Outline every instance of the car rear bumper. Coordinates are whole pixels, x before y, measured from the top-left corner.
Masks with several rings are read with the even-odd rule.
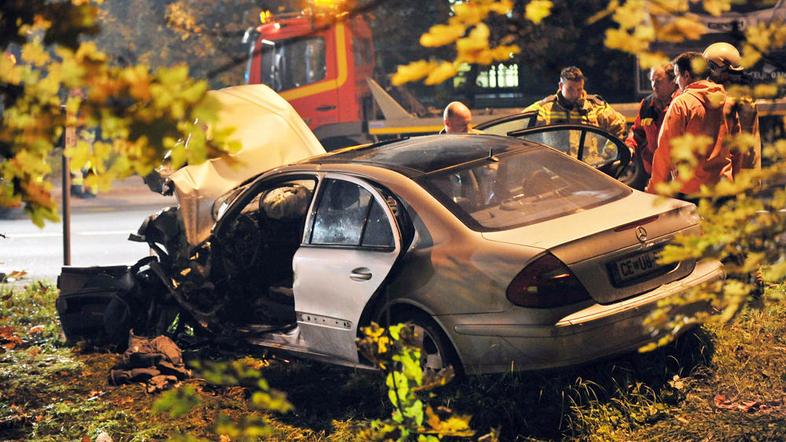
[[[666,284],[644,294],[609,305],[591,304],[560,319],[553,324],[541,325],[531,325],[523,323],[524,308],[499,313],[439,316],[439,320],[450,334],[467,373],[474,374],[543,369],[577,365],[614,354],[633,350],[660,337],[663,331],[648,331],[643,321],[658,305],[659,301],[682,294],[691,288],[723,277],[722,265],[716,261],[704,261],[697,264],[692,273],[683,279]],[[690,315],[706,308],[706,302],[681,305],[678,312]]]

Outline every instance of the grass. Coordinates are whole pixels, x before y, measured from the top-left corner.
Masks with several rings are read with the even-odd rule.
[[[734,323],[697,329],[670,345],[651,353],[626,355],[570,370],[476,377],[444,387],[430,403],[449,407],[459,414],[473,414],[472,426],[480,437],[494,430],[502,441],[573,439],[582,440],[786,440],[786,304],[780,300],[757,310],[746,310]],[[240,387],[212,386],[197,377],[184,383],[196,389],[201,403],[183,417],[175,418],[151,411],[156,395],[150,395],[139,385],[108,387],[105,376],[118,358],[116,354],[87,352],[63,344],[54,308],[55,288],[39,282],[23,288],[0,290],[0,422],[0,440],[93,440],[104,431],[116,441],[160,440],[186,433],[216,441],[213,425],[220,413],[236,419],[251,415],[266,419],[271,430],[268,440],[323,441],[357,440],[356,432],[372,419],[389,415],[384,385],[378,375],[307,362],[268,358],[264,374],[272,387],[286,392],[295,409],[286,415],[259,412],[249,405],[248,392]],[[782,294],[784,286],[770,289]]]

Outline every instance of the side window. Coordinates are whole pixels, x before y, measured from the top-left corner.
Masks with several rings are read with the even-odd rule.
[[[326,52],[324,39],[320,37],[307,37],[281,42],[263,42],[262,57],[262,82],[277,91],[286,90],[302,86],[325,79],[326,75]]]
[[[311,244],[318,245],[331,245],[373,247],[394,247],[392,230],[389,222],[382,208],[367,190],[353,183],[339,180],[327,179],[324,184],[319,202],[312,232]]]
[[[394,247],[394,241],[389,221],[382,208],[375,199],[373,202],[362,238],[362,246],[367,247]]]
[[[599,166],[617,158],[619,155],[617,145],[611,140],[604,135],[592,132],[587,132],[585,138],[582,159],[585,162],[593,166]]]
[[[354,66],[363,66],[372,62],[371,55],[370,46],[370,42],[363,38],[354,37],[352,43],[353,44],[352,49],[354,61]]]
[[[487,127],[483,124],[479,125],[479,128],[482,129],[484,134],[507,136],[509,133],[525,129],[531,126],[533,122],[533,118],[537,116],[536,112],[529,115],[523,115],[519,118],[515,118],[503,121]]]
[[[518,138],[540,143],[550,146],[567,154],[575,158],[578,158],[578,149],[581,138],[581,130],[565,129],[562,130],[538,131],[518,136]]]

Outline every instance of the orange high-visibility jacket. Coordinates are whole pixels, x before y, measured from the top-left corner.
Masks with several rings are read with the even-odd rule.
[[[639,111],[626,139],[625,142],[635,153],[641,157],[643,166],[647,173],[651,175],[652,165],[652,158],[657,146],[658,135],[670,102],[664,104],[655,98],[654,93],[641,100]]]
[[[730,131],[724,113],[724,106],[726,99],[726,93],[723,86],[708,80],[700,80],[688,85],[684,91],[674,99],[666,113],[659,135],[657,148],[653,156],[652,175],[646,189],[654,194],[656,184],[674,179],[680,180],[672,163],[671,154],[672,140],[685,134],[708,135],[712,141],[704,153],[697,153],[697,164],[692,178],[682,180],[681,192],[685,194],[696,193],[702,184],[712,185],[724,178],[732,180],[732,167],[730,151],[724,144],[724,140]]]

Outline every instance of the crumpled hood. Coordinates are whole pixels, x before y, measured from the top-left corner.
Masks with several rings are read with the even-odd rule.
[[[687,93],[699,100],[706,109],[719,109],[724,107],[726,98],[726,93],[724,88],[722,85],[706,80],[699,80],[688,85],[683,93]]]
[[[213,225],[212,208],[215,199],[251,177],[276,167],[302,160],[311,156],[325,153],[324,148],[292,106],[269,87],[260,84],[231,87],[210,92],[222,105],[219,115],[219,124],[223,127],[235,127],[233,139],[240,141],[242,148],[235,154],[209,160],[201,164],[182,167],[167,178],[173,182],[185,229],[187,242],[193,247],[207,238]]]

